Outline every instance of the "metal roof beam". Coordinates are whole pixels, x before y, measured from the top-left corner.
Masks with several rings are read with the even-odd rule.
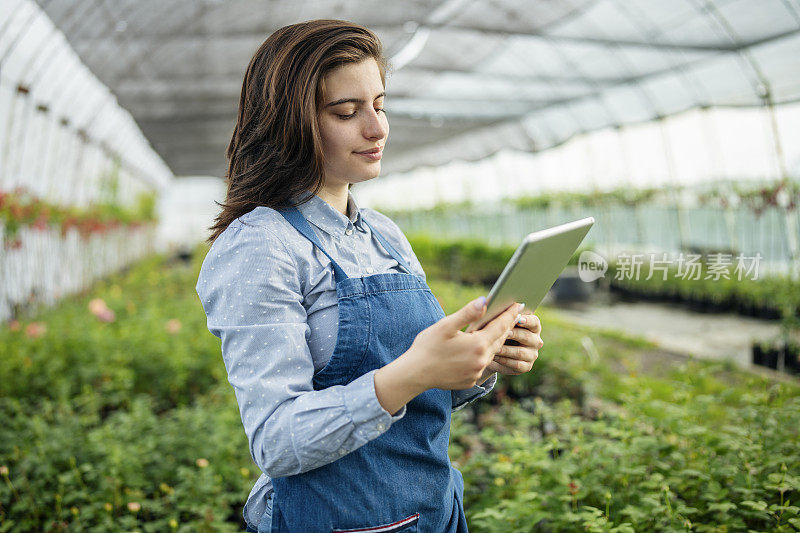
[[[453,25],[420,25],[420,28],[426,27],[431,30],[438,29],[449,31],[462,31],[481,35],[516,37],[534,37],[556,42],[567,43],[590,44],[605,46],[621,46],[655,48],[675,51],[738,52],[740,49],[755,46],[783,38],[800,32],[798,29],[787,31],[746,42],[734,43],[727,45],[712,45],[701,43],[682,43],[618,39],[608,39],[591,37],[566,36],[549,34],[545,31],[535,31],[523,32],[473,26]],[[137,39],[150,43],[157,42],[159,46],[169,43],[191,44],[200,41],[211,41],[215,43],[228,39],[255,38],[263,38],[266,33],[250,31],[224,31],[226,32],[201,34],[173,32],[167,35],[140,35]],[[76,47],[81,46],[90,47],[107,38],[95,37],[86,39],[78,38],[72,39]],[[383,30],[397,31],[398,26],[386,26],[373,25],[369,28],[379,32]]]

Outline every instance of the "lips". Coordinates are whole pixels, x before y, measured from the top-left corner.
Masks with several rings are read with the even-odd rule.
[[[356,153],[361,154],[371,154],[379,152],[383,149],[381,148],[374,148],[372,149],[360,152],[356,152]]]

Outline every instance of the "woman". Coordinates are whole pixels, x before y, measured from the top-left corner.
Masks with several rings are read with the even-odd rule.
[[[213,244],[203,264],[196,287],[212,333],[221,339],[224,363],[237,398],[252,458],[263,472],[243,509],[249,531],[302,532],[328,531],[392,531],[459,532],[467,530],[463,506],[463,479],[447,458],[450,412],[491,391],[498,372],[512,375],[529,371],[542,345],[539,320],[515,303],[479,332],[465,333],[460,330],[487,311],[483,296],[447,317],[425,282],[425,275],[402,231],[389,219],[375,210],[357,207],[349,186],[377,177],[389,129],[383,108],[386,64],[378,38],[365,27],[338,20],[317,20],[280,28],[261,45],[249,64],[243,84],[237,122],[228,151],[227,198],[209,239]],[[508,337],[519,342],[519,346],[503,346]]]

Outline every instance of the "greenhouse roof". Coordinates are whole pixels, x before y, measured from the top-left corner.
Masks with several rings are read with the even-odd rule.
[[[269,34],[284,25],[315,18],[341,18],[366,25],[380,36],[393,67],[388,76],[386,106],[392,127],[382,172],[404,171],[419,165],[438,165],[454,159],[477,160],[504,148],[539,150],[554,146],[581,132],[652,120],[695,107],[756,106],[794,102],[800,98],[800,1],[791,0],[421,0],[397,2],[342,0],[276,1],[170,0],[40,0],[36,1],[65,36],[83,62],[115,95],[176,175],[224,175],[225,151],[233,128],[244,71],[253,53]]]

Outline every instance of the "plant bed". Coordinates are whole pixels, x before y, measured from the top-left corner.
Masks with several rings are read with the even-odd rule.
[[[495,392],[453,415],[450,456],[465,478],[465,506],[471,531],[532,531],[537,523],[551,531],[665,531],[686,529],[686,519],[695,531],[789,530],[787,523],[798,518],[792,504],[800,492],[800,461],[796,447],[800,415],[800,388],[728,367],[656,353],[647,341],[565,323],[546,307],[539,310],[546,344],[531,373],[499,377]],[[188,269],[176,262],[167,267],[163,256],[153,257],[34,318],[0,327],[0,375],[14,377],[0,382],[0,530],[11,532],[46,531],[244,531],[241,509],[259,473],[250,456],[235,396],[227,381],[219,341],[209,333],[194,287],[204,252],[201,246]],[[428,275],[431,288],[448,315],[489,290],[484,286],[463,286]]]

